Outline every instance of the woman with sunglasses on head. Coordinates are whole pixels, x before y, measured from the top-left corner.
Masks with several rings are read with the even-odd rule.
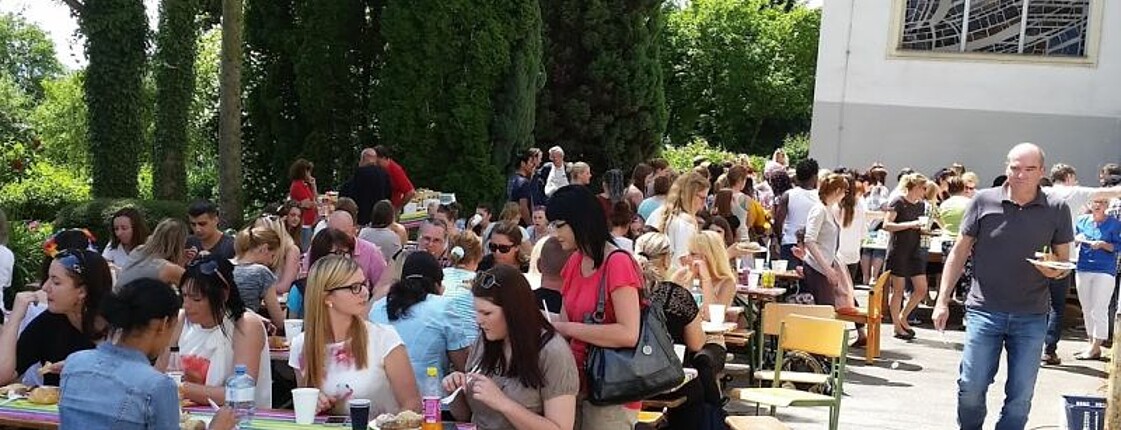
[[[168,284],[153,279],[141,279],[120,287],[101,302],[100,311],[111,330],[111,340],[99,344],[96,349],[74,353],[68,359],[69,363],[63,373],[59,405],[60,420],[63,428],[131,430],[136,429],[176,429],[180,423],[180,405],[176,383],[151,365],[150,361],[167,349],[172,339],[181,299]],[[209,429],[233,429],[236,425],[236,417],[232,409],[226,408],[219,411],[210,424]]]
[[[524,229],[511,221],[503,221],[498,223],[493,227],[487,247],[490,252],[480,263],[480,268],[486,270],[498,264],[505,264],[518,268],[523,274],[529,271],[528,256],[523,256],[522,248],[524,236]]]
[[[620,249],[612,242],[604,214],[595,197],[586,187],[569,185],[556,191],[549,201],[547,214],[555,229],[555,238],[565,250],[575,251],[562,270],[563,283],[561,321],[554,323],[556,331],[569,339],[581,378],[585,378],[588,345],[612,348],[632,347],[637,343],[640,325],[640,306],[638,290],[641,286],[641,277],[634,260],[625,252],[614,252]],[[632,429],[636,421],[640,403],[636,402],[623,405],[595,406],[586,400],[584,390],[578,399],[577,429]],[[602,278],[606,289],[604,317],[601,324],[594,324],[589,317],[596,309]],[[581,387],[587,387],[586,381],[582,380]]]
[[[254,222],[254,226],[272,229],[280,239],[280,245],[275,253],[272,261],[267,265],[277,278],[273,286],[279,296],[286,293],[291,289],[300,270],[301,251],[299,247],[285,229],[284,221],[274,216],[261,216]]]
[[[350,257],[353,253],[355,239],[341,230],[329,228],[319,232],[312,240],[308,251],[304,256],[301,266],[301,271],[295,283],[295,287],[289,291],[287,303],[290,318],[302,318],[304,313],[304,298],[306,294],[306,286],[308,270],[317,260],[330,255],[334,255]]]
[[[118,268],[128,263],[130,253],[146,241],[149,233],[144,217],[136,208],[127,207],[116,211],[110,221],[112,236],[102,255],[111,266]]]
[[[224,387],[225,381],[234,374],[236,364],[246,364],[247,374],[256,380],[255,402],[258,408],[272,408],[272,377],[266,330],[262,320],[247,309],[239,294],[234,275],[236,269],[229,261],[210,254],[190,262],[179,286],[179,290],[183,299],[183,310],[179,314],[177,327],[170,346],[178,348],[184,372],[184,382],[181,390],[184,398],[203,406],[211,400],[219,404],[226,403]]]
[[[404,342],[419,387],[427,378],[426,370],[430,367],[436,367],[440,379],[453,368],[463,371],[467,358],[467,349],[474,337],[467,334],[474,329],[474,321],[469,316],[454,312],[449,299],[442,296],[443,271],[435,257],[425,252],[413,252],[406,257],[402,272],[402,278],[391,286],[387,296],[374,302],[368,319],[375,323],[388,325],[394,328]]]
[[[471,373],[455,372],[443,379],[444,389],[450,392],[461,387],[466,391],[451,405],[451,412],[459,420],[469,420],[482,430],[515,429],[521,430],[542,429],[570,430],[574,427],[576,398],[579,387],[579,375],[569,346],[538,310],[529,284],[517,270],[509,266],[498,266],[477,276],[472,289],[477,310],[476,318],[483,334],[471,348],[468,360]]]
[[[188,261],[186,246],[189,230],[185,223],[176,219],[169,218],[160,222],[144,244],[133,252],[128,263],[117,273],[116,285],[123,285],[137,279],[147,278],[160,280],[169,284],[174,284],[178,282],[184,271],[183,267]]]
[[[39,364],[47,367],[41,370],[44,384],[57,386],[64,361],[72,352],[94,348],[96,342],[104,338],[105,324],[98,314],[98,306],[103,297],[112,289],[112,278],[108,264],[96,251],[68,249],[55,255],[50,264],[42,289],[46,301],[47,309],[30,322],[21,334],[17,323],[5,324],[0,332],[0,385],[12,382],[34,365]],[[34,292],[21,292],[16,295],[11,317],[12,321],[21,321],[30,306],[41,300],[41,294]]]
[[[347,414],[347,400],[351,398],[371,400],[370,416],[407,410],[420,411],[420,396],[406,349],[400,337],[392,327],[367,321],[369,283],[360,266],[352,259],[341,256],[328,256],[316,261],[309,272],[307,288],[307,306],[303,332],[294,338],[290,347],[289,365],[295,370],[298,385],[302,387],[315,387],[321,391],[317,411]]]
[[[274,285],[278,279],[269,266],[274,264],[281,242],[279,234],[270,228],[250,226],[238,232],[235,238],[235,249],[236,255],[234,260],[233,279],[236,289],[247,309],[259,313],[264,309],[272,323],[278,327],[283,327],[284,314],[279,305],[278,293]]]

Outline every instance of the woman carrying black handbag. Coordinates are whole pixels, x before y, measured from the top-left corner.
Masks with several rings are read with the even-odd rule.
[[[607,348],[633,348],[638,341],[641,323],[639,289],[642,284],[641,277],[632,258],[626,252],[615,252],[618,248],[612,241],[603,211],[595,197],[586,187],[569,185],[556,191],[550,199],[547,211],[556,239],[566,251],[574,251],[561,273],[563,279],[561,321],[553,323],[556,330],[568,339],[581,376],[581,389],[577,399],[576,430],[612,430],[633,429],[641,402],[616,405],[598,406],[591,403],[588,398],[587,362],[589,350],[596,347]],[[606,294],[601,324],[592,323],[597,306],[600,280],[605,279]]]

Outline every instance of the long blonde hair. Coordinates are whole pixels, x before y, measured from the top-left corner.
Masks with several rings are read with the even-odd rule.
[[[272,271],[279,274],[283,270],[286,259],[287,252],[293,247],[297,246],[285,227],[283,219],[272,219],[265,217],[260,217],[253,223],[254,227],[259,227],[268,228],[274,231],[279,238],[280,244],[273,262],[268,266]]]
[[[281,244],[281,236],[287,236],[279,233],[268,227],[264,227],[250,226],[239,231],[235,238],[234,245],[236,256],[239,261],[251,250],[265,244],[269,250],[276,250],[280,248]]]
[[[701,175],[695,172],[689,172],[678,177],[674,182],[665,200],[664,211],[659,228],[660,232],[666,233],[669,225],[673,218],[682,213],[686,213],[693,217],[701,208],[693,208],[693,197],[699,192],[708,190],[710,187],[709,181]]]
[[[730,279],[735,279],[736,275],[731,267],[730,258],[724,245],[723,237],[714,231],[706,230],[694,235],[689,246],[690,251],[704,256],[707,268],[710,274],[716,282],[720,282]]]
[[[160,222],[142,246],[138,247],[134,252],[137,253],[129,267],[149,258],[162,258],[173,264],[181,264],[184,257],[187,238],[189,234],[189,228],[183,221],[168,217]]]
[[[331,328],[330,316],[326,300],[328,290],[342,286],[357,272],[361,273],[361,267],[351,258],[331,255],[321,258],[311,267],[307,280],[305,304],[304,359],[306,379],[308,386],[320,388],[324,380],[327,360],[327,344],[344,340],[334,338]],[[367,334],[364,317],[352,316],[348,346],[358,369],[364,369],[367,365]]]

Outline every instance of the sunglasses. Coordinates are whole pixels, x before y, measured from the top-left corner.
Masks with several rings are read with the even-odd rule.
[[[350,290],[350,292],[356,295],[359,295],[366,291],[370,289],[368,280],[356,283],[342,286],[326,290],[329,293],[334,291],[343,290]]]
[[[476,281],[477,285],[483,289],[489,290],[490,289],[500,285],[494,275],[488,272],[481,272],[476,277]]]
[[[188,263],[187,269],[195,269],[200,273],[207,276],[213,276],[219,279],[227,289],[233,289],[232,285],[219,270],[219,263],[215,260],[209,260],[195,259]]]
[[[72,272],[80,275],[84,273],[86,265],[85,262],[84,257],[80,251],[68,249],[57,254],[55,258],[63,267]]]
[[[492,253],[496,252],[501,253],[507,253],[514,249],[515,245],[500,245],[492,243],[487,246]]]
[[[549,227],[553,229],[558,229],[567,225],[569,224],[565,221],[557,220],[549,223]]]

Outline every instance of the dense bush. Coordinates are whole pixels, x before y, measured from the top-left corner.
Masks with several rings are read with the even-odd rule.
[[[15,263],[12,282],[12,290],[5,294],[5,305],[9,308],[14,296],[14,292],[22,290],[25,285],[36,281],[38,271],[43,259],[42,245],[49,237],[53,230],[51,224],[34,221],[29,222],[13,221],[10,226],[10,234],[8,246],[15,256]]]
[[[788,158],[789,165],[793,166],[802,160],[809,157],[810,138],[809,133],[797,133],[799,134],[788,135],[783,142],[783,148]]]
[[[88,228],[97,238],[98,246],[103,248],[108,242],[111,236],[110,223],[110,217],[118,210],[125,207],[135,207],[143,214],[150,229],[154,229],[157,223],[166,218],[186,219],[187,213],[187,206],[184,202],[172,201],[125,199],[96,199],[86,202],[66,207],[59,213],[54,225],[58,228]]]
[[[63,207],[90,199],[90,187],[86,180],[67,169],[58,167],[41,161],[31,166],[24,180],[7,183],[0,187],[0,208],[4,209],[10,220],[52,220]]]

